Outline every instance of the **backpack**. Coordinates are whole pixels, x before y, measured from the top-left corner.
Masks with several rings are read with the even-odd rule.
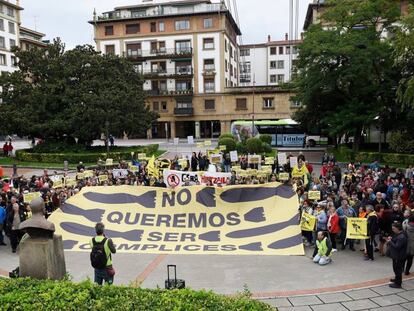
[[[105,247],[104,247],[107,240],[107,238],[105,238],[100,242],[96,242],[95,238],[92,239],[93,247],[90,256],[91,264],[93,268],[98,269],[104,269],[106,268],[107,260],[108,259],[105,251]]]

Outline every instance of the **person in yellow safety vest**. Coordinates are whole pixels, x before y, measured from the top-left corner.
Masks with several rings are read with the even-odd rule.
[[[113,243],[113,241],[105,236],[104,231],[105,228],[103,223],[96,223],[95,229],[97,236],[90,240],[90,245],[92,250],[90,255],[91,263],[94,268],[94,280],[98,285],[102,285],[104,280],[109,285],[113,284],[115,272],[112,265],[112,254],[116,253],[116,249]]]
[[[317,236],[317,240],[315,245],[315,249],[313,255],[313,262],[318,264],[322,266],[322,265],[326,265],[330,263],[331,261],[331,257],[332,245],[325,231],[319,231]]]

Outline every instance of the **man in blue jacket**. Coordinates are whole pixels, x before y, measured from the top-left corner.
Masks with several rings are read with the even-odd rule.
[[[341,232],[340,236],[342,245],[342,250],[344,250],[346,246],[346,244],[350,244],[349,245],[350,250],[355,251],[354,244],[354,240],[352,239],[346,239],[347,225],[347,220],[345,220],[349,217],[350,218],[357,217],[357,215],[355,211],[349,204],[349,203],[348,199],[343,199],[341,203],[341,206],[337,209],[337,213],[339,217],[339,223],[341,228]]]

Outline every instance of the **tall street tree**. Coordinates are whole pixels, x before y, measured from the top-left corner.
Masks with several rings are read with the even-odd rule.
[[[45,139],[61,139],[65,137],[79,138],[79,143],[89,144],[107,131],[116,136],[120,136],[124,134],[143,137],[157,116],[151,112],[145,103],[145,95],[142,78],[134,69],[132,64],[125,59],[112,55],[102,55],[89,45],[79,46],[72,50],[66,51],[62,43],[58,39],[44,50],[33,49],[29,51],[14,50],[18,59],[18,71],[0,77],[3,103],[0,107],[0,131],[25,136],[37,137]]]
[[[358,149],[361,142],[363,129],[373,124],[386,124],[395,109],[395,98],[396,84],[399,79],[399,73],[393,70],[392,46],[391,41],[384,38],[385,34],[394,32],[394,24],[399,17],[399,7],[396,1],[382,0],[328,0],[326,12],[321,17],[322,23],[310,27],[300,48],[299,59],[297,64],[298,74],[294,82],[297,94],[295,99],[301,102],[303,106],[294,117],[308,129],[316,127],[325,131],[329,136],[337,138],[354,136],[354,149]]]

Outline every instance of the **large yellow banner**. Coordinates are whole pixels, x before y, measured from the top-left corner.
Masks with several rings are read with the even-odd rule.
[[[89,241],[95,234],[94,227],[97,222],[104,222],[106,236],[113,239],[118,252],[141,253],[257,255],[304,255],[298,211],[298,198],[291,187],[277,183],[253,186],[209,187],[198,186],[178,188],[174,191],[169,189],[160,188],[124,186],[104,187],[85,187],[79,194],[70,198],[62,208],[51,215],[49,219],[56,225],[56,233],[63,235],[65,249],[76,251],[90,251]]]

